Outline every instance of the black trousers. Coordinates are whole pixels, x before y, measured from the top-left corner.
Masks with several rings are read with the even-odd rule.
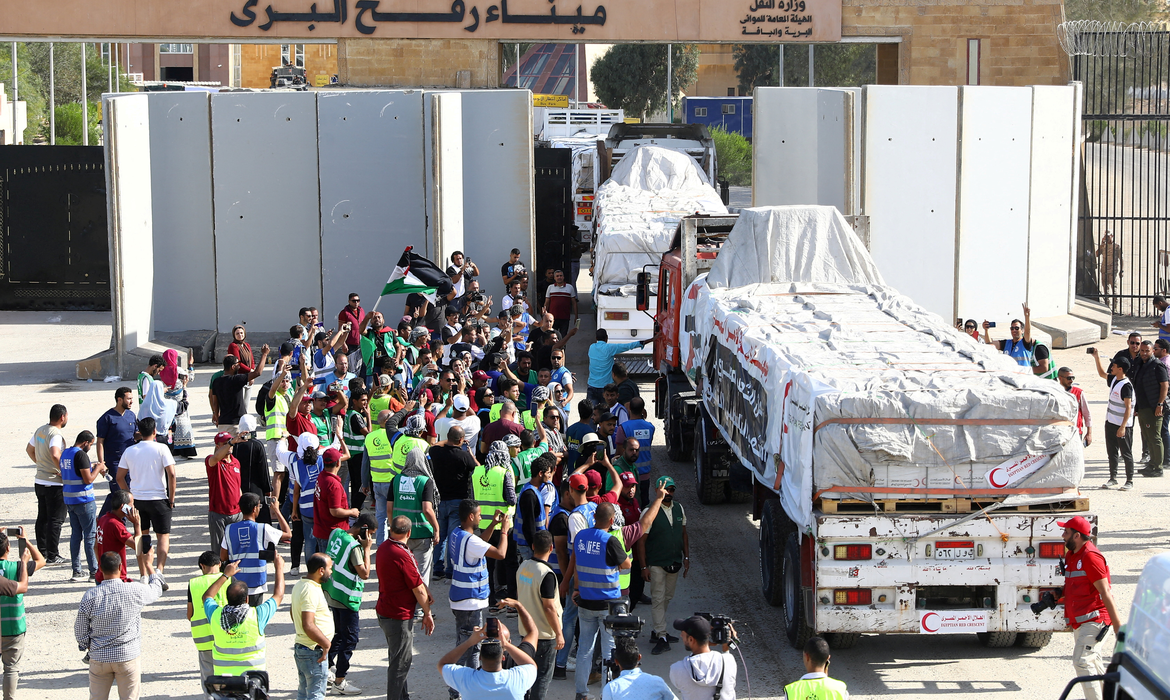
[[[38,503],[38,512],[35,524],[35,534],[38,547],[46,558],[50,560],[60,556],[58,549],[62,527],[67,515],[62,486],[48,486],[40,484],[35,484],[35,493]]]
[[[516,580],[516,576],[519,566],[519,558],[518,549],[513,538],[509,534],[509,540],[504,560],[498,560],[487,558],[488,577],[490,590],[489,604],[495,606],[501,598],[517,598],[518,592]],[[498,547],[500,543],[500,533],[497,529],[488,540],[489,545]]]
[[[630,570],[630,585],[628,591],[629,603],[629,609],[633,611],[644,592],[645,586],[645,582],[642,576],[642,570],[637,561],[633,561]]]
[[[1105,435],[1105,442],[1109,465],[1110,479],[1117,479],[1119,458],[1124,461],[1127,481],[1132,481],[1134,474],[1134,460],[1132,454],[1133,428],[1127,428],[1123,439],[1116,436],[1119,426],[1106,422],[1104,431]]]

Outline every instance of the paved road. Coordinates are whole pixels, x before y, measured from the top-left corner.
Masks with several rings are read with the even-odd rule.
[[[31,485],[33,470],[22,450],[33,430],[44,422],[50,404],[63,401],[72,411],[67,434],[90,428],[112,401],[114,384],[72,381],[72,362],[109,347],[109,314],[65,313],[59,323],[46,322],[59,314],[0,312],[0,323],[10,348],[0,359],[0,392],[7,418],[0,426],[7,448],[0,455],[0,512],[31,530],[36,510]],[[799,653],[789,647],[780,629],[780,610],[765,605],[759,593],[758,529],[743,505],[700,506],[693,497],[691,465],[669,463],[662,447],[655,447],[655,470],[676,476],[689,518],[693,566],[669,612],[678,618],[696,611],[724,612],[739,620],[748,672],[739,686],[739,697],[747,697],[747,679],[754,698],[782,697],[782,685],[801,674]],[[833,673],[847,682],[855,698],[921,697],[944,694],[959,700],[995,693],[1004,698],[1056,698],[1070,673],[1071,635],[1061,634],[1044,650],[987,650],[974,637],[866,636],[853,649],[834,654]],[[143,697],[197,697],[195,656],[185,620],[184,576],[195,574],[195,560],[205,545],[206,488],[201,460],[179,463],[179,503],[170,574],[173,589],[146,611]],[[68,582],[68,567],[54,567],[37,573],[26,601],[29,612],[29,636],[20,686],[22,697],[73,699],[83,694],[87,676],[71,636],[76,605],[87,586]],[[1139,571],[1148,557],[1165,549],[1170,535],[1165,519],[1156,516],[1170,496],[1166,481],[1145,479],[1130,493],[1091,491],[1093,509],[1101,516],[1101,547],[1109,559],[1121,609],[1128,611]],[[445,605],[446,584],[435,585],[439,631],[433,638],[417,639],[411,685],[414,697],[435,700],[446,698],[433,664],[453,643],[453,620]],[[385,647],[371,609],[376,585],[369,586],[362,621],[362,639],[350,678],[370,697],[378,697],[384,681]],[[293,698],[295,676],[291,662],[292,627],[286,604],[270,629],[269,660],[276,697]],[[1071,366],[1090,393],[1094,415],[1104,415],[1105,393],[1082,350],[1056,351],[1057,362]],[[191,397],[200,456],[207,455],[212,431],[204,393],[211,368],[201,368]],[[1103,444],[1099,431],[1088,453],[1086,488],[1095,488],[1106,479]],[[665,676],[669,664],[684,655],[678,644],[670,654],[643,660],[646,671]],[[576,339],[570,346],[571,365],[582,378],[585,341]],[[554,681],[550,697],[559,700],[572,699],[571,681]],[[1110,354],[1121,347],[1122,339],[1115,335],[1100,346]]]

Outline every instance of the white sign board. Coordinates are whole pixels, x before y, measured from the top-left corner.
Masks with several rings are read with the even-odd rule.
[[[920,611],[920,631],[924,634],[947,634],[984,632],[987,630],[990,611],[984,610],[952,610],[948,611]]]
[[[1034,473],[1050,461],[1050,455],[1028,455],[1023,457],[1009,459],[988,471],[986,478],[987,484],[996,489],[1004,489]]]

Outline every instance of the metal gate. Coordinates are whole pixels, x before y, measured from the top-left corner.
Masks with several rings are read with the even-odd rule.
[[[2,146],[0,150],[0,309],[71,309],[110,310],[109,256],[103,151],[101,147],[65,146]]]
[[[1170,293],[1170,205],[1167,186],[1170,181],[1170,32],[1154,31],[1145,25],[1124,25],[1072,21],[1061,26],[1061,42],[1072,61],[1072,78],[1083,83],[1083,118],[1084,152],[1078,237],[1076,294],[1105,303],[1117,314],[1129,316],[1153,316],[1152,295]]]
[[[563,269],[569,279],[571,262],[572,238],[575,231],[573,220],[571,149],[539,147],[534,149],[535,189],[536,269],[533,273],[529,290],[530,301],[535,309],[544,300],[537,297],[536,292],[545,290],[545,270]]]

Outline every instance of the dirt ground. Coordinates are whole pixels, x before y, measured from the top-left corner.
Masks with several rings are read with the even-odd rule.
[[[81,429],[94,429],[97,418],[112,405],[116,386],[133,386],[133,377],[110,383],[73,380],[73,363],[110,346],[110,315],[99,313],[0,312],[0,327],[10,349],[0,360],[0,401],[9,417],[0,424],[0,435],[8,448],[0,454],[0,510],[8,524],[22,524],[31,532],[36,513],[33,473],[23,448],[34,430],[46,421],[50,404],[64,402],[70,410],[69,440]],[[799,656],[783,636],[780,610],[765,604],[759,590],[758,529],[745,505],[701,506],[693,495],[694,476],[690,465],[669,462],[659,437],[654,448],[655,473],[675,476],[688,517],[692,562],[689,578],[681,580],[669,613],[673,619],[699,611],[722,612],[738,620],[746,666],[737,688],[738,697],[783,697],[782,686],[803,674]],[[854,698],[948,694],[958,700],[993,692],[1005,698],[1057,698],[1071,673],[1071,634],[1058,634],[1045,650],[984,649],[973,636],[866,636],[854,648],[833,654],[832,675],[846,682]],[[142,697],[198,697],[197,662],[185,615],[185,577],[197,575],[196,559],[206,545],[206,483],[201,457],[208,455],[213,429],[205,394],[213,366],[200,367],[190,397],[200,458],[178,463],[178,503],[168,576],[172,589],[143,613]],[[1136,489],[1127,493],[1096,490],[1108,477],[1101,428],[1106,402],[1106,388],[1093,369],[1091,359],[1082,348],[1055,352],[1056,362],[1071,367],[1088,392],[1097,428],[1087,455],[1085,490],[1100,521],[1100,545],[1109,560],[1119,607],[1127,615],[1139,573],[1147,558],[1167,548],[1167,521],[1152,517],[1170,495],[1167,480],[1138,478]],[[68,565],[43,569],[32,579],[26,600],[29,630],[18,695],[23,698],[83,698],[88,679],[72,634],[77,604],[88,585],[68,582]],[[441,700],[448,697],[434,664],[454,643],[454,622],[446,603],[447,583],[433,585],[437,625],[434,637],[417,636],[409,686],[415,699]],[[361,639],[349,677],[366,698],[384,695],[386,647],[372,610],[378,586],[371,579],[363,607]],[[268,630],[268,657],[274,698],[295,698],[296,679],[292,656],[293,629],[286,602]],[[643,633],[644,670],[667,677],[669,664],[686,655],[680,644],[662,656],[651,656]],[[569,363],[584,386],[587,341],[579,336],[569,346]],[[553,681],[549,696],[557,700],[574,698],[571,680]],[[1124,346],[1124,336],[1115,335],[1098,345],[1105,357]],[[66,522],[60,554],[68,556],[69,527]]]

